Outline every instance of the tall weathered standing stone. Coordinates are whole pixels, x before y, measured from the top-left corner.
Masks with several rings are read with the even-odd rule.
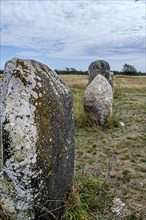
[[[88,86],[85,91],[84,96],[84,109],[85,111],[92,121],[98,124],[103,125],[105,124],[107,118],[109,118],[112,114],[112,104],[113,94],[111,85],[108,82],[105,78],[105,77],[100,74],[98,74],[94,79]]]
[[[73,110],[73,97],[68,87],[58,78],[57,74],[45,65],[33,60],[22,60],[15,58],[5,64],[4,79],[2,87],[2,136],[3,158],[3,178],[0,184],[0,196],[6,211],[19,220],[49,220],[54,219],[60,215],[62,211],[65,199],[71,189],[74,165],[74,133]]]
[[[2,109],[2,100],[1,87],[2,80],[2,76],[0,74],[0,171],[1,173],[2,165],[2,156],[1,147],[2,143],[1,136],[1,129],[2,123],[1,123]]]
[[[114,87],[113,82],[113,74],[110,70],[110,65],[108,64],[109,63],[103,60],[97,60],[95,61],[90,64],[88,69],[89,79],[88,85],[90,84],[95,77],[99,74],[103,75],[105,77],[112,87],[112,88]]]

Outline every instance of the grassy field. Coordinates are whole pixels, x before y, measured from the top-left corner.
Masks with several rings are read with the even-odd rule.
[[[107,220],[119,219],[126,220],[142,220],[146,219],[146,153],[145,119],[146,97],[145,91],[146,81],[146,77],[131,77],[115,76],[115,83],[116,93],[114,94],[113,111],[113,116],[107,123],[105,127],[99,127],[92,124],[86,117],[83,110],[83,95],[88,81],[87,76],[67,76],[63,75],[59,77],[64,80],[70,87],[74,95],[74,107],[76,134],[76,142],[75,146],[76,150],[75,171],[75,188],[71,199],[71,203],[67,203],[67,214],[69,213],[72,218],[68,216],[66,219],[77,219],[82,220],[87,219],[92,220],[96,219]],[[118,122],[124,122],[125,126],[121,127]],[[120,214],[115,210],[119,210]]]
[[[83,110],[83,96],[88,80],[87,76],[69,75],[60,75],[60,78],[68,84],[72,91],[74,96],[75,133],[75,152],[76,156],[75,161],[75,170],[74,185],[70,196],[65,205],[65,212],[61,220],[146,220],[146,144],[145,127],[146,119],[145,113],[146,103],[146,77],[131,77],[115,76],[115,85],[116,91],[114,95],[113,110],[113,115],[104,127],[99,127],[91,123],[87,118]],[[125,125],[124,127],[120,126],[119,122],[123,122]]]

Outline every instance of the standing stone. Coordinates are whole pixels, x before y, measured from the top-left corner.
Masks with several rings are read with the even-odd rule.
[[[106,118],[110,117],[112,114],[112,104],[113,94],[111,86],[105,78],[105,77],[100,74],[98,74],[94,79],[88,86],[85,91],[84,96],[84,109],[85,111],[92,121],[101,125],[104,125],[106,121]]]
[[[6,211],[17,220],[51,220],[59,217],[63,209],[64,201],[71,190],[74,165],[74,134],[73,111],[73,97],[68,87],[58,78],[57,74],[45,65],[33,60],[22,60],[14,58],[6,63],[4,74],[4,81],[2,87],[2,136],[3,158],[3,178],[0,184],[0,194],[1,200]]]
[[[2,122],[1,124],[2,110],[2,100],[1,87],[2,80],[2,76],[0,74],[0,174],[2,170],[2,157],[1,144],[2,143],[1,136],[1,130]]]
[[[103,75],[105,77],[112,87],[113,89],[113,72],[110,71],[110,65],[108,64],[109,63],[103,60],[98,60],[96,61],[95,61],[90,64],[88,69],[89,79],[88,85],[90,84],[95,77],[99,74]]]

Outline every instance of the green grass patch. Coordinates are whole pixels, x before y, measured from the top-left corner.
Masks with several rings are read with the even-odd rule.
[[[107,120],[106,126],[103,127],[95,126],[90,123],[85,123],[84,117],[85,117],[81,101],[78,105],[82,111],[82,115],[77,108],[75,113],[76,127],[76,161],[75,165],[77,174],[77,180],[76,180],[81,188],[78,192],[88,214],[88,220],[94,219],[109,220],[118,219],[122,220],[133,219],[138,220],[142,219],[144,220],[146,215],[145,206],[145,200],[146,186],[144,172],[145,174],[145,126],[145,98],[146,98],[144,89],[134,88],[117,88],[115,95],[114,93],[113,112],[113,116]],[[117,217],[110,211],[113,204],[113,198],[117,198],[118,197],[127,205],[121,214],[121,216]],[[74,89],[73,91],[75,99],[82,100],[84,92],[83,88],[79,89],[77,90],[81,92],[77,94]],[[97,192],[100,187],[105,180],[107,178],[104,190],[105,190],[105,195],[102,190],[102,199]],[[123,127],[119,126],[119,122],[122,122],[126,125]],[[92,186],[96,178],[96,187]],[[83,179],[79,178],[83,174]]]

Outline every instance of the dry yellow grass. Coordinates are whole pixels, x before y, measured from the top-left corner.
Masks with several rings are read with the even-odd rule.
[[[124,76],[120,75],[122,76],[115,76],[115,87],[120,89],[121,88],[126,88],[131,89],[129,88],[135,89],[133,88],[137,89],[141,89],[146,88],[146,76]]]
[[[138,89],[146,88],[146,76],[128,76],[118,75],[120,76],[115,76],[115,88],[119,88],[117,89],[124,88],[129,88],[127,89],[133,88]],[[82,86],[86,86],[88,82],[88,76],[86,75],[60,75],[59,77],[67,84],[72,87],[75,85]]]
[[[59,75],[59,76],[67,85],[72,86],[76,85],[81,86],[86,86],[88,82],[88,76],[86,75]]]

